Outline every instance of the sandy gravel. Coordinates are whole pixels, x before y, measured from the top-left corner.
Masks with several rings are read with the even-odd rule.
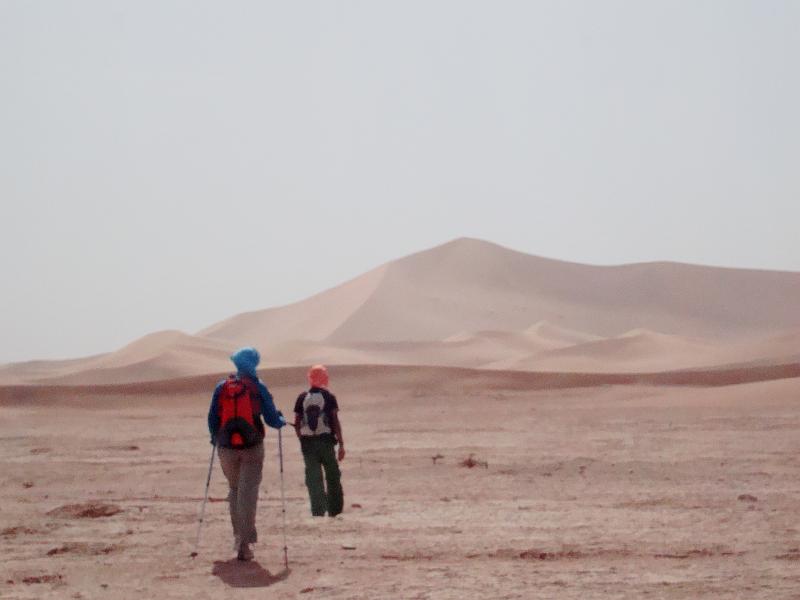
[[[5,402],[0,417],[0,595],[7,599],[86,598],[142,599],[279,598],[800,598],[800,378],[713,388],[623,385],[554,390],[495,385],[488,391],[460,384],[459,372],[442,371],[441,386],[424,386],[409,368],[403,378],[351,377],[338,390],[349,455],[342,467],[347,509],[340,519],[310,519],[303,480],[302,460],[291,432],[286,441],[290,571],[283,571],[276,435],[269,436],[258,522],[262,541],[251,564],[233,562],[223,477],[216,464],[206,526],[198,558],[190,558],[210,450],[204,430],[208,393],[94,395]],[[282,384],[274,388],[280,406],[288,414],[297,387]],[[460,465],[470,455],[478,464],[472,469]]]

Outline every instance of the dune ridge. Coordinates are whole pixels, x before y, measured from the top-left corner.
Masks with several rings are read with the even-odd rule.
[[[240,314],[210,326],[193,335],[175,331],[155,332],[109,354],[66,361],[40,361],[0,366],[0,384],[137,382],[217,372],[229,368],[227,357],[236,346],[259,346],[266,364],[274,366],[304,365],[311,362],[416,365],[421,364],[490,369],[590,372],[642,372],[752,364],[783,364],[800,355],[800,273],[719,268],[671,263],[648,263],[614,266],[591,266],[532,256],[480,240],[463,238],[383,264],[353,279],[294,304]]]
[[[239,315],[201,331],[199,335],[235,342],[278,343],[290,337],[339,344],[394,341],[438,341],[465,331],[499,330],[519,332],[540,321],[585,335],[611,337],[639,327],[666,333],[724,339],[800,327],[800,319],[792,304],[800,299],[800,274],[796,273],[708,267],[670,263],[648,263],[606,267],[576,264],[524,254],[484,241],[463,238],[388,263],[360,277],[294,305]]]

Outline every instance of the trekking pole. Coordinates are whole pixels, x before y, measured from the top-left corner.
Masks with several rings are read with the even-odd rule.
[[[282,429],[278,429],[278,440],[279,454],[280,474],[282,505],[283,531],[283,540],[284,562],[286,570],[288,571],[288,553],[286,533],[286,505],[284,483],[283,453],[282,450]]]
[[[193,552],[190,555],[191,559],[197,556],[203,522],[204,522],[204,515],[209,493],[209,488],[215,455],[217,447],[215,442],[212,448],[211,456],[205,489],[205,492],[198,524],[198,528]]]

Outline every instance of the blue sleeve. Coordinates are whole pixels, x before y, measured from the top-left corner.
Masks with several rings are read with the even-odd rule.
[[[261,413],[267,425],[273,428],[278,429],[286,425],[286,422],[282,415],[278,412],[274,404],[273,398],[271,394],[264,383],[259,380],[258,383],[261,396]]]
[[[220,419],[218,412],[218,405],[217,400],[222,383],[219,383],[216,387],[212,396],[211,403],[208,414],[208,427],[212,444],[216,443],[216,436],[218,432]]]

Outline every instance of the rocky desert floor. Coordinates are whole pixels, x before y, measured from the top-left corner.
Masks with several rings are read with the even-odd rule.
[[[583,380],[581,388],[528,386],[511,374],[473,375],[467,383],[462,370],[379,369],[365,367],[340,375],[332,368],[332,389],[339,397],[348,455],[342,465],[347,507],[339,519],[310,518],[300,452],[292,431],[284,429],[289,569],[283,567],[277,435],[270,430],[258,518],[260,539],[253,563],[233,561],[224,477],[215,463],[199,556],[191,557],[210,454],[205,421],[211,389],[184,387],[148,391],[55,389],[4,396],[0,414],[0,595],[7,599],[364,598],[368,599],[555,598],[732,598],[769,599],[800,598],[800,378],[717,387],[649,385],[595,385]],[[284,373],[276,383],[264,375],[285,415],[304,382],[299,370],[295,384]]]

